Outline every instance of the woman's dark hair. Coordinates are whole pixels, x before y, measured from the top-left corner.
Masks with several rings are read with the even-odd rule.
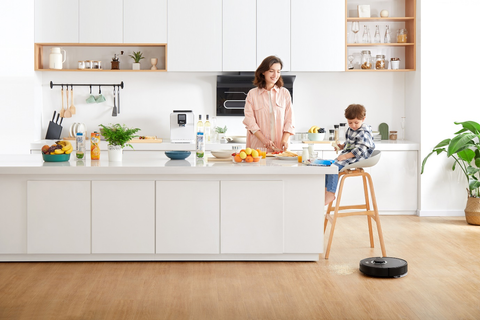
[[[266,81],[264,76],[263,73],[269,70],[273,64],[278,63],[281,65],[281,70],[283,67],[283,63],[280,58],[279,58],[275,56],[267,56],[262,62],[255,72],[255,78],[253,82],[254,85],[260,88],[266,88]],[[284,84],[282,77],[280,76],[276,83],[274,84],[278,86],[278,87],[282,87]]]
[[[349,120],[357,119],[362,120],[366,117],[366,110],[364,106],[360,104],[350,104],[345,111],[345,118]]]

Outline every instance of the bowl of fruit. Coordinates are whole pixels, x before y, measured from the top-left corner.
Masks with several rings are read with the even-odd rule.
[[[325,129],[317,126],[313,126],[309,129],[308,133],[308,137],[310,141],[320,141],[324,140],[325,134]]]
[[[240,150],[238,153],[232,153],[232,161],[235,163],[243,163],[241,162],[252,163],[259,162],[262,157],[259,150],[248,148]]]
[[[44,145],[42,148],[42,157],[45,162],[60,162],[69,161],[71,152],[73,151],[73,147],[69,141],[57,141],[49,147],[49,145]]]

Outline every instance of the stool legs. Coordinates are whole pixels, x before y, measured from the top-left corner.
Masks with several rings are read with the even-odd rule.
[[[367,180],[365,176],[366,175],[362,175],[363,184],[366,208],[367,211],[370,211],[370,204],[367,185]],[[367,215],[367,219],[369,232],[370,244],[371,248],[374,248],[374,243],[372,227],[372,220],[371,216]]]
[[[375,218],[374,218],[376,222],[378,233],[383,257],[386,257],[386,252],[385,245],[383,237],[383,233],[380,221],[380,219],[374,189],[372,180],[370,175],[368,173],[367,178],[369,183],[370,191],[371,189],[372,202],[374,209],[375,214]],[[373,241],[372,243],[372,248],[373,246]]]

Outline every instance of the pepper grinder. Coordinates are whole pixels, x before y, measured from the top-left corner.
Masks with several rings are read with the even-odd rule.
[[[117,54],[114,54],[114,57],[112,58],[111,65],[111,70],[117,70],[121,69],[119,68],[120,60],[119,62],[119,57],[117,57]],[[123,55],[124,51],[121,51],[120,55]]]

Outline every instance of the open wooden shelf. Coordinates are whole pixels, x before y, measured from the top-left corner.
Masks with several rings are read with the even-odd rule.
[[[396,6],[397,10],[393,10],[393,15],[406,15],[404,16],[398,16],[382,18],[383,17],[348,17],[349,9],[351,13],[354,12],[355,5],[360,4],[369,4],[373,10],[370,12],[380,12],[384,7],[386,3],[393,3],[397,0],[388,0],[381,2],[370,0],[360,2],[355,0],[345,0],[345,70],[349,72],[407,72],[416,70],[416,0],[404,0],[404,8],[402,3]],[[407,43],[349,43],[347,35],[350,31],[349,26],[353,21],[363,22],[368,25],[368,23],[372,24],[385,22],[389,22],[393,23],[401,28],[406,28],[408,32]],[[357,56],[360,53],[352,50],[357,49],[366,48],[366,50],[376,49],[378,51],[372,50],[372,58],[374,59],[376,54],[385,54],[388,62],[390,59],[389,53],[400,58],[403,69],[396,70],[386,69],[382,70],[370,69],[359,69],[347,70],[349,53]],[[391,32],[392,40],[396,38],[396,32],[392,27]],[[362,29],[360,30],[356,37],[361,38]],[[351,7],[347,6],[351,1]]]
[[[35,43],[34,48],[34,71],[75,72],[167,72],[167,44],[161,43]],[[54,69],[47,68],[43,67],[48,65],[49,49],[53,47],[59,47],[67,51],[67,59],[65,69]],[[145,57],[141,62],[144,69],[140,70],[131,70],[131,63],[134,60],[128,56],[131,52],[129,50],[137,51],[141,50]],[[97,60],[102,61],[102,69],[76,69],[79,60]],[[111,70],[110,62],[114,53],[120,54],[120,51],[124,51],[124,55],[119,57],[121,62],[120,65],[121,70]],[[150,58],[158,58],[157,66],[158,70],[150,70],[151,65]]]

